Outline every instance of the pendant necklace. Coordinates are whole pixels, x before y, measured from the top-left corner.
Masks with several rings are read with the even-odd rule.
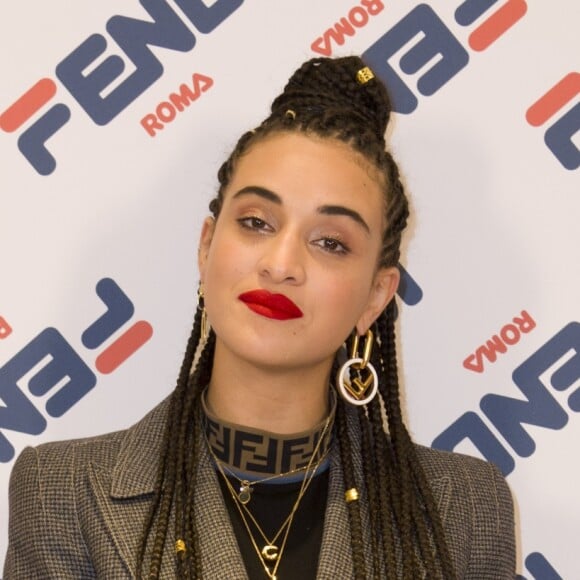
[[[225,473],[226,467],[217,459],[208,441],[208,449],[233,499],[252,544],[267,576],[271,580],[278,580],[277,573],[289,535],[294,516],[315,474],[325,458],[326,454],[314,464],[314,459],[319,453],[321,444],[324,439],[332,418],[332,412],[327,419],[320,437],[306,467],[293,470],[284,475],[301,471],[305,471],[305,476],[300,487],[297,498],[289,513],[272,539],[268,538],[249,509],[248,504],[251,498],[251,485],[276,478],[282,476],[278,474],[259,481],[252,482],[239,478],[228,470],[240,483],[240,488],[237,492]],[[260,537],[257,541],[250,525],[250,520],[259,532]],[[259,545],[260,540],[265,542],[261,549]],[[276,542],[281,538],[279,547]]]
[[[222,461],[217,458],[208,444],[214,462],[230,476],[236,479],[239,483],[239,491],[237,492],[237,497],[241,504],[247,505],[251,501],[252,486],[274,480],[282,478],[302,472],[306,472],[310,468],[310,463],[301,467],[296,468],[289,471],[278,474],[271,475],[267,477],[257,480],[250,480],[241,478],[234,472]],[[323,463],[328,454],[329,450],[327,449],[322,457],[321,456],[315,467],[318,468],[319,464]]]

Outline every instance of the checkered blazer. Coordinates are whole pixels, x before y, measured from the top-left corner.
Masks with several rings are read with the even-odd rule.
[[[166,400],[135,425],[127,430],[87,439],[50,443],[24,450],[14,465],[10,483],[9,544],[3,580],[135,579],[135,562],[156,479],[157,465],[167,410]],[[419,453],[439,506],[450,549],[459,578],[478,580],[514,579],[515,571],[513,509],[511,495],[504,480],[494,467],[478,459],[419,447]],[[247,576],[210,458],[205,451],[200,462],[195,491],[195,515],[202,533],[199,538],[202,555],[203,577],[212,580],[245,580]],[[344,489],[338,452],[332,449],[328,496],[322,544],[318,567],[318,580],[347,579],[353,577],[348,516],[344,501]],[[171,524],[160,576],[165,580],[175,578],[172,528]],[[350,436],[357,447],[360,441],[353,413],[349,418]],[[355,453],[355,475],[359,481],[363,474],[360,454]],[[363,520],[368,522],[368,508],[362,496],[361,501]],[[367,550],[367,569],[372,569],[372,554]]]

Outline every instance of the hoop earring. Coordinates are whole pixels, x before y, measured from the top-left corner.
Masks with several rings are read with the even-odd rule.
[[[355,333],[350,354],[351,358],[344,363],[337,374],[336,384],[339,391],[344,400],[351,404],[359,406],[369,403],[376,395],[378,388],[378,377],[375,369],[369,360],[371,353],[374,339],[372,331],[369,329],[365,336],[365,343],[362,357],[358,354],[359,336]],[[350,377],[350,371],[351,367],[356,371],[358,376]],[[361,372],[365,370],[369,371],[366,378],[362,379]]]
[[[201,324],[200,337],[203,344],[206,341],[209,335],[210,331],[210,327],[209,322],[207,318],[207,312],[205,308],[204,298],[204,294],[202,285],[200,283],[198,290],[198,309],[201,309]]]

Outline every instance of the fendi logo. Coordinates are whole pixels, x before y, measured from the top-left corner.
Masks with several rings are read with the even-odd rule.
[[[151,338],[154,331],[148,322],[141,320],[129,324],[135,312],[133,303],[113,279],[106,278],[99,281],[96,287],[97,295],[105,306],[106,310],[82,332],[81,339],[83,346],[91,351],[99,351],[95,358],[93,370],[57,328],[50,327],[43,330],[0,367],[0,463],[10,462],[15,454],[15,449],[9,438],[9,432],[15,432],[38,436],[47,428],[47,417],[58,418],[65,414],[97,385],[97,373],[111,374]],[[44,412],[38,409],[34,400],[41,397],[45,403]]]
[[[189,52],[196,46],[198,33],[209,34],[218,27],[242,5],[243,0],[216,0],[209,6],[202,0],[174,0],[177,10],[164,0],[138,0],[146,13],[142,19],[114,14],[106,23],[106,35],[97,32],[88,37],[56,66],[56,78],[96,125],[106,126],[164,75],[163,64],[151,47],[180,52]],[[46,109],[57,93],[59,86],[53,78],[47,77],[38,81],[0,115],[0,129],[6,132],[16,132],[39,113],[36,119],[20,133],[17,143],[19,150],[40,175],[49,175],[56,169],[56,160],[45,145],[71,119],[71,108],[63,102],[55,103]],[[112,46],[114,50],[120,49],[120,54],[106,54]],[[158,113],[169,115],[169,110],[162,108]]]

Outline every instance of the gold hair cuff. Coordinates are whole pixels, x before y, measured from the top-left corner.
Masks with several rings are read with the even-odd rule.
[[[289,109],[285,111],[285,116],[290,119],[295,120],[296,116],[296,112],[294,110],[290,109]]]
[[[359,494],[357,489],[355,488],[351,488],[345,492],[345,499],[346,503],[350,503],[359,499]]]
[[[178,539],[175,543],[175,550],[176,554],[185,553],[186,551],[186,547],[185,543],[182,539]]]
[[[375,78],[375,76],[371,69],[368,67],[364,67],[357,72],[356,77],[357,81],[361,84],[365,84],[369,81]]]

